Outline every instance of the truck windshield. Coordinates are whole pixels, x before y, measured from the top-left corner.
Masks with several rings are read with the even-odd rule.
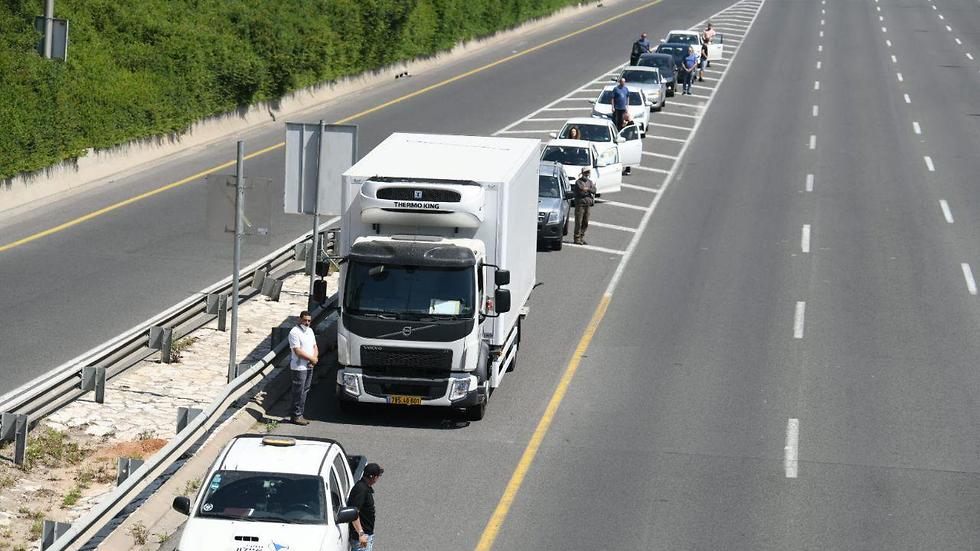
[[[350,262],[345,293],[345,310],[355,314],[374,314],[382,317],[391,316],[395,319],[413,319],[429,317],[443,317],[472,316],[474,310],[475,282],[473,267],[460,268],[407,266]]]
[[[321,524],[326,523],[324,483],[322,477],[293,474],[221,470],[216,472],[209,481],[198,512],[199,517],[252,521],[304,524]]]

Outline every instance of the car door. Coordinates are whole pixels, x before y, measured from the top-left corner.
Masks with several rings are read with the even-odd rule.
[[[642,156],[642,142],[640,132],[638,126],[634,124],[629,124],[618,135],[626,140],[619,144],[620,161],[624,167],[634,167],[640,165]]]
[[[335,519],[337,514],[340,509],[346,506],[346,501],[350,491],[351,484],[347,476],[347,472],[342,463],[338,470],[338,463],[345,460],[338,452],[334,458],[334,465],[329,467],[328,476],[328,494],[332,515],[331,519]],[[346,523],[335,523],[334,528],[338,543],[338,548],[343,548],[347,545],[349,534],[349,525]]]
[[[619,149],[616,147],[611,147],[604,150],[600,153],[594,146],[591,149],[597,192],[601,194],[621,191],[623,165],[619,160]]]
[[[712,41],[708,46],[708,60],[718,60],[723,58],[723,38],[721,34],[715,34],[715,35]]]

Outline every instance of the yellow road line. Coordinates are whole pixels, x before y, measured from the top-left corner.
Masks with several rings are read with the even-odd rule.
[[[654,0],[573,32],[510,55],[495,61],[407,94],[334,122],[333,124],[344,124],[404,101],[418,96],[531,53],[589,31],[661,2],[663,0]],[[120,208],[169,190],[177,188],[213,172],[234,165],[236,161],[232,160],[210,168],[188,177],[97,210],[64,223],[4,245],[0,245],[0,253],[62,231]],[[285,142],[278,143],[248,155],[244,159],[249,159],[283,147]]]
[[[550,428],[556,413],[580,364],[582,358],[606,312],[612,295],[604,294],[581,338],[551,398],[506,487],[504,492],[484,530],[475,551],[490,551],[502,525],[545,436]]]

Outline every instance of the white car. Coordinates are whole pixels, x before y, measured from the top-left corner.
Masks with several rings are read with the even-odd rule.
[[[650,116],[650,111],[648,107],[650,105],[650,101],[643,90],[634,90],[630,89],[628,111],[630,117],[639,127],[641,132],[641,136],[645,138]],[[612,95],[613,86],[606,86],[595,100],[590,100],[593,105],[592,117],[611,120],[613,111],[612,106]]]
[[[288,549],[292,551],[345,551],[349,549],[349,523],[357,517],[357,508],[344,506],[355,479],[350,466],[355,461],[361,471],[365,463],[363,456],[348,457],[339,443],[325,439],[250,434],[235,437],[220,453],[193,502],[185,496],[178,496],[173,503],[174,509],[188,515],[178,547],[182,551],[233,549],[237,551],[259,551]]]
[[[667,34],[665,39],[661,40],[662,43],[683,43],[695,46],[695,52],[700,59],[702,43],[700,32],[685,30],[671,30]],[[711,60],[721,59],[723,55],[723,35],[716,33],[712,41],[708,46],[708,59]]]
[[[599,154],[603,155],[607,149],[617,149],[616,160],[625,168],[631,168],[640,165],[642,156],[642,142],[640,133],[635,127],[633,131],[626,129],[619,133],[611,120],[588,117],[570,118],[563,126],[559,132],[551,133],[551,138],[570,139],[571,128],[578,128],[580,139],[594,144]]]
[[[584,140],[554,139],[546,144],[542,152],[541,160],[560,163],[569,184],[577,179],[584,168],[591,168],[591,179],[596,183],[597,193],[609,193],[621,191],[623,166],[619,159],[619,150],[614,147],[605,149],[601,154],[594,144]]]
[[[621,78],[625,80],[627,88],[631,90],[638,89],[643,90],[649,103],[651,110],[658,111],[662,110],[666,103],[667,84],[661,77],[659,69],[655,67],[643,66],[630,66],[625,68],[618,78],[612,79],[617,81]]]

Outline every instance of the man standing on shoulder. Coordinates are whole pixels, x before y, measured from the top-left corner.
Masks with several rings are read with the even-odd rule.
[[[639,59],[642,54],[651,52],[651,46],[646,33],[642,33],[639,40],[634,43],[631,52],[630,65],[637,65]]]
[[[624,120],[628,110],[629,94],[629,90],[626,86],[626,82],[624,78],[620,78],[617,86],[613,88],[613,120],[617,130],[622,130],[624,124]]]
[[[715,36],[716,32],[713,28],[712,23],[708,22],[703,34],[702,41],[707,45],[712,43]],[[710,68],[710,60],[706,60],[706,66]]]
[[[312,322],[311,314],[307,311],[301,311],[300,316],[300,323],[289,331],[288,338],[288,343],[291,350],[290,365],[292,376],[292,401],[291,422],[298,425],[308,425],[309,421],[304,418],[305,403],[312,382],[314,366],[318,363],[318,348],[313,330],[310,326]]]
[[[351,489],[347,502],[347,506],[358,508],[358,517],[351,523],[354,529],[350,534],[351,551],[373,551],[376,515],[373,486],[377,483],[385,470],[376,463],[369,463],[365,467],[362,477]]]
[[[575,182],[573,187],[575,214],[574,243],[580,245],[585,245],[584,237],[589,223],[590,210],[593,205],[597,190],[595,183],[590,178],[590,170],[587,166],[581,172],[579,177]]]
[[[684,69],[684,75],[683,95],[690,95],[691,93],[690,88],[695,75],[695,70],[698,63],[698,57],[693,46],[689,47],[688,55],[684,60],[683,71]]]

